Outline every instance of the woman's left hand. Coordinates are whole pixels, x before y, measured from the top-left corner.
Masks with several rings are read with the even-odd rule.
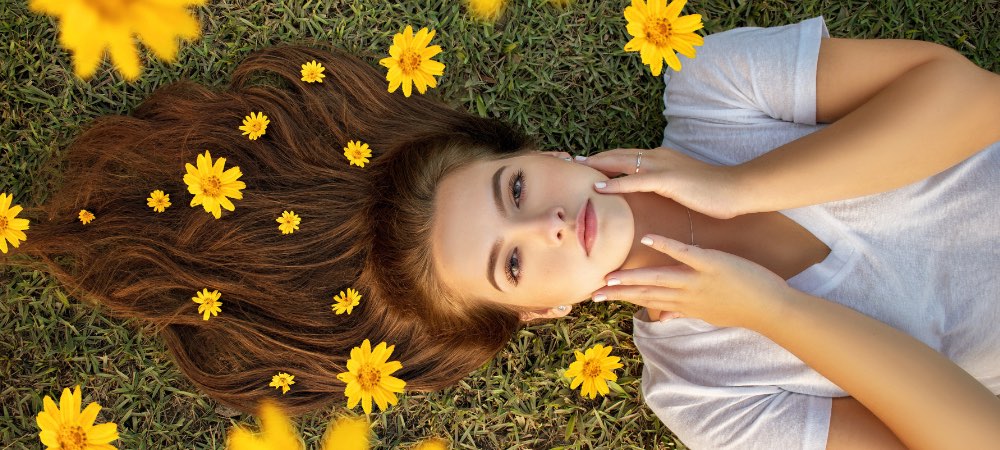
[[[610,285],[597,290],[592,296],[597,302],[600,294],[607,299],[625,301],[657,311],[663,311],[667,317],[684,317],[701,319],[714,325],[724,327],[736,326],[753,329],[758,324],[778,318],[790,288],[784,279],[762,266],[738,256],[720,251],[692,246],[657,235],[645,235],[643,243],[679,261],[683,265],[629,269],[609,273],[605,279]]]

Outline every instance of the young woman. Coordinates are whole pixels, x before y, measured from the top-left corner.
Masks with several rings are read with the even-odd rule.
[[[457,112],[425,98],[387,94],[380,72],[348,55],[295,47],[269,49],[253,55],[235,71],[231,90],[220,94],[187,82],[160,89],[130,116],[100,119],[73,143],[64,188],[41,210],[20,250],[37,256],[76,294],[156,324],[182,370],[208,395],[247,411],[267,396],[301,412],[342,398],[343,384],[336,380],[352,347],[364,339],[394,343],[409,389],[428,390],[454,383],[493,356],[525,319],[565,316],[573,303],[601,295],[650,307],[636,315],[636,339],[646,361],[644,391],[647,402],[680,437],[695,447],[771,448],[783,443],[806,448],[937,444],[940,435],[965,448],[994,437],[1000,406],[987,388],[998,391],[996,316],[996,214],[978,207],[995,200],[997,159],[997,130],[989,131],[1000,91],[995,77],[938,46],[913,42],[824,40],[825,26],[819,18],[793,26],[761,30],[740,29],[710,37],[681,73],[668,76],[666,149],[613,151],[580,163],[535,153],[531,141],[503,124]],[[244,198],[220,220],[187,206],[183,193],[165,214],[153,215],[144,202],[152,189],[184,193],[183,166],[207,149],[243,170]],[[233,127],[250,111],[265,111],[272,121],[265,137],[250,142]],[[203,287],[222,291],[223,312],[205,322],[190,297]],[[368,167],[350,167],[338,154],[349,139],[368,142],[376,153]],[[330,297],[349,286],[363,291],[363,304],[348,316],[330,313]],[[334,68],[322,85],[301,84],[297,68],[313,58]],[[265,383],[277,371],[296,372],[295,395],[280,396]],[[303,218],[301,230],[288,237],[277,232],[273,219],[290,208]],[[83,207],[101,220],[82,228],[75,218]],[[885,169],[905,151],[914,160],[911,166]],[[874,61],[882,65],[855,75],[856,66]],[[617,172],[638,175],[609,180]]]

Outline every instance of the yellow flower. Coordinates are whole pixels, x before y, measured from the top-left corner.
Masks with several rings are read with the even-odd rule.
[[[483,20],[494,21],[500,16],[505,3],[501,0],[467,0],[469,9],[474,15]]]
[[[221,309],[222,302],[220,301],[221,293],[214,289],[210,294],[206,287],[203,291],[197,292],[197,296],[191,298],[194,302],[199,304],[198,313],[204,313],[203,320],[207,321],[212,316],[217,316]]]
[[[302,440],[297,436],[294,426],[289,418],[274,404],[268,401],[261,402],[259,414],[262,434],[256,435],[240,425],[230,432],[226,448],[230,450],[300,450],[305,448]]]
[[[133,38],[135,34],[162,60],[173,62],[178,49],[177,38],[192,40],[199,36],[200,24],[187,8],[204,4],[206,0],[116,0],[30,0],[29,7],[35,12],[58,17],[61,21],[60,40],[61,45],[72,52],[75,73],[85,79],[93,75],[107,48],[110,52],[112,60],[126,79],[133,80],[139,76],[141,66]]]
[[[369,157],[371,157],[372,153],[367,143],[363,143],[359,141],[349,141],[347,147],[344,148],[344,154],[349,160],[351,165],[356,165],[363,168],[365,164],[369,162]]]
[[[94,426],[94,422],[101,408],[99,404],[95,402],[89,404],[81,411],[82,397],[80,387],[76,386],[73,392],[64,387],[58,407],[51,397],[46,395],[43,400],[44,409],[36,417],[36,423],[40,429],[39,438],[47,449],[74,450],[114,450],[114,446],[109,443],[118,439],[117,427],[116,423],[105,423]]]
[[[448,446],[447,441],[437,438],[431,438],[421,443],[413,448],[413,450],[447,450]]]
[[[80,210],[79,215],[79,220],[85,225],[90,223],[95,218],[94,214],[86,210]]]
[[[11,194],[2,193],[0,196],[0,250],[3,254],[8,252],[7,242],[9,241],[14,248],[19,248],[20,242],[26,240],[26,236],[23,231],[29,229],[29,220],[15,217],[24,209],[20,205],[10,206],[13,198]]]
[[[269,119],[261,112],[256,113],[256,115],[251,111],[250,115],[245,117],[242,124],[239,128],[239,130],[243,131],[243,135],[249,135],[249,140],[255,140],[266,133],[266,128],[269,123]]]
[[[229,211],[234,211],[235,207],[228,197],[240,200],[242,196],[241,190],[246,187],[244,183],[238,180],[242,175],[238,166],[224,171],[225,158],[219,158],[213,163],[209,150],[197,157],[197,169],[189,163],[185,164],[187,172],[183,179],[188,187],[188,192],[195,195],[190,204],[191,208],[200,204],[218,220],[221,216],[221,207]]]
[[[294,376],[284,372],[280,372],[273,376],[270,384],[268,385],[271,387],[278,388],[282,389],[282,394],[287,393],[290,389],[291,385],[295,384],[294,380]]]
[[[599,392],[602,396],[610,393],[607,380],[616,381],[617,377],[612,371],[622,367],[619,357],[609,357],[612,347],[605,347],[600,344],[586,350],[585,354],[575,350],[576,361],[570,364],[569,369],[565,372],[564,377],[572,379],[570,389],[575,389],[582,384],[581,395],[594,399]]]
[[[299,229],[299,225],[302,219],[292,211],[283,211],[283,215],[275,220],[279,223],[279,230],[284,234],[290,234]]]
[[[330,423],[322,445],[322,450],[368,450],[370,446],[370,429],[366,420],[362,419],[346,417],[342,417]]]
[[[407,26],[404,31],[395,35],[389,51],[390,57],[381,59],[379,64],[389,69],[386,78],[389,83],[388,92],[393,92],[402,85],[404,96],[409,97],[412,91],[411,83],[416,85],[417,89],[421,94],[425,93],[428,86],[432,88],[436,87],[435,75],[439,76],[443,74],[445,64],[429,59],[441,52],[440,46],[435,45],[427,46],[435,34],[434,29],[428,32],[427,28],[423,28],[414,36],[411,26]]]
[[[309,83],[317,82],[322,83],[325,76],[322,72],[326,69],[322,64],[318,63],[313,59],[310,63],[302,64],[301,69],[302,81]]]
[[[160,213],[164,212],[167,207],[171,206],[169,194],[165,194],[162,190],[154,190],[147,199],[147,205],[152,208],[153,208],[155,212]]]
[[[402,368],[402,364],[397,361],[386,362],[393,351],[395,346],[389,346],[384,342],[378,344],[373,351],[369,340],[365,339],[360,347],[353,348],[347,364],[348,371],[337,375],[338,379],[347,384],[344,394],[348,397],[347,408],[354,408],[360,401],[366,414],[371,412],[373,399],[380,409],[384,411],[388,404],[395,405],[398,401],[395,393],[402,393],[406,383],[399,379],[389,375]]]
[[[624,47],[624,51],[639,51],[643,64],[649,65],[653,76],[660,76],[664,59],[674,71],[681,71],[681,63],[674,51],[678,52],[689,58],[695,58],[695,46],[703,45],[703,38],[693,32],[703,28],[700,14],[679,16],[681,10],[686,3],[686,0],[674,0],[667,6],[667,0],[650,0],[648,5],[642,0],[632,0],[632,6],[625,8],[624,15],[628,22],[627,31],[633,38]]]
[[[344,313],[351,314],[353,307],[358,305],[362,296],[360,295],[358,291],[348,287],[346,295],[343,290],[337,295],[333,297],[335,302],[332,306],[333,311],[338,315]]]

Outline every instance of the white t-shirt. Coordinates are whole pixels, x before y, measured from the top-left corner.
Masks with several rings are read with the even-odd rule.
[[[843,304],[910,334],[950,358],[996,393],[1000,391],[1000,141],[942,173],[892,191],[851,199],[780,211],[820,239],[832,250],[828,257],[787,281],[798,290]],[[825,449],[832,398],[848,394],[767,338],[743,328],[719,328],[693,318],[648,323],[644,309],[634,317],[635,342],[644,360],[642,386],[645,402],[682,441],[693,449]],[[816,124],[816,69],[820,39],[829,36],[822,16],[796,24],[771,28],[740,28],[708,36],[694,60],[684,58],[681,72],[666,72],[665,113],[668,120],[663,145],[710,163],[734,166],[823,127]]]

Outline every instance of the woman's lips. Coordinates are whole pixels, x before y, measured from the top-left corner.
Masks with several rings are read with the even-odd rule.
[[[579,212],[576,222],[576,229],[579,242],[587,255],[589,256],[593,246],[593,243],[596,237],[597,225],[597,218],[589,197],[586,202]]]

